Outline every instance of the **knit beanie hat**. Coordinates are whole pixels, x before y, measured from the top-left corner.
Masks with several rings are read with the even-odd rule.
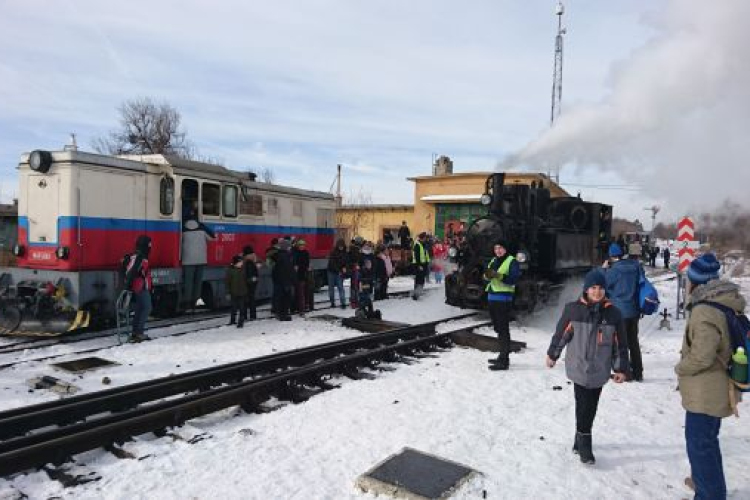
[[[620,257],[623,255],[623,251],[619,244],[615,243],[611,243],[609,247],[609,257]]]
[[[719,278],[719,271],[721,266],[713,253],[707,253],[698,258],[694,259],[690,265],[687,272],[688,278],[692,283],[699,285],[706,284],[708,281]]]
[[[585,277],[584,282],[584,286],[583,288],[584,292],[593,286],[599,286],[606,289],[606,281],[604,273],[600,269],[596,268],[588,272]]]

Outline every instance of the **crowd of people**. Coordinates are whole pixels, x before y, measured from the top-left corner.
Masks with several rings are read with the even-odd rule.
[[[640,346],[638,325],[640,317],[638,287],[645,274],[638,255],[630,256],[620,243],[612,242],[608,249],[608,258],[600,267],[587,272],[580,298],[564,306],[546,354],[546,367],[553,368],[566,349],[566,375],[574,385],[575,433],[572,449],[584,464],[594,464],[592,431],[603,387],[610,379],[616,383],[644,381],[644,369]],[[738,286],[719,277],[720,264],[710,252],[694,260],[687,271],[689,297],[685,305],[690,314],[684,336],[679,363],[675,367],[685,416],[685,441],[692,473],[685,482],[696,491],[695,498],[726,498],[726,486],[719,443],[721,419],[737,413],[738,396],[726,369],[732,355],[729,327],[721,306],[742,315],[746,305]],[[266,252],[265,262],[260,262],[251,246],[244,247],[242,255],[233,256],[226,273],[226,285],[231,305],[230,324],[242,328],[245,322],[256,319],[255,294],[260,266],[270,266],[273,285],[272,309],[280,321],[289,321],[293,312],[302,314],[313,309],[312,295],[314,284],[305,240],[286,237],[274,240]],[[341,308],[353,307],[366,318],[378,317],[372,302],[387,298],[388,282],[394,274],[394,266],[387,250],[395,243],[387,238],[376,244],[356,236],[348,245],[340,238],[328,256],[327,273],[329,299],[332,307],[336,307],[336,293]],[[490,370],[505,371],[510,369],[511,339],[509,325],[516,284],[521,274],[519,265],[505,241],[497,240],[493,247],[494,254],[484,273],[489,311],[499,342],[498,357],[490,360]],[[135,315],[133,320],[131,340],[137,342],[148,338],[144,333],[145,322],[151,309],[152,280],[148,262],[152,242],[148,236],[139,236],[134,252],[124,260],[126,290],[132,292]],[[400,250],[411,250],[411,267],[415,275],[413,297],[417,301],[432,270],[438,283],[444,270],[434,262],[445,262],[451,241],[440,242],[423,231],[412,244],[409,227],[404,223],[398,233]],[[185,284],[185,299],[194,303],[196,283],[205,263],[205,244],[213,236],[207,228],[188,220],[185,233],[190,244]],[[349,303],[344,288],[344,279],[350,279]],[[668,267],[669,250],[665,247],[663,259]]]

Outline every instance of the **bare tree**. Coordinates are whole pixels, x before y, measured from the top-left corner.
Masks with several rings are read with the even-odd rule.
[[[260,176],[263,182],[271,184],[273,184],[275,180],[275,173],[270,168],[266,167],[261,171]]]
[[[370,208],[372,205],[372,194],[360,187],[358,191],[349,193],[343,197],[343,201],[342,210],[336,211],[336,226],[339,228],[346,228],[352,236],[356,236],[360,234],[363,228],[369,227],[372,223],[374,218]]]
[[[190,141],[186,140],[186,132],[181,127],[181,116],[179,112],[166,102],[156,103],[147,97],[143,97],[129,101],[125,101],[118,110],[120,115],[120,128],[112,131],[107,135],[94,140],[93,147],[99,153],[116,155],[125,154],[169,154],[187,158],[193,158],[197,156],[196,150]]]

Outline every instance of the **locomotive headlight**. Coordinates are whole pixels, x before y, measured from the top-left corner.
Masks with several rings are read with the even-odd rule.
[[[52,161],[52,156],[50,152],[40,150],[36,150],[31,152],[29,156],[29,165],[32,170],[41,173],[46,173],[50,169]]]
[[[17,243],[12,247],[12,252],[14,256],[19,257],[23,255],[24,251],[24,247]]]
[[[490,205],[492,201],[492,197],[488,194],[484,193],[480,198],[481,205],[488,206]]]
[[[516,260],[520,263],[524,263],[528,261],[528,255],[524,252],[518,252],[516,255]]]
[[[454,258],[457,256],[458,252],[457,248],[453,246],[451,246],[448,251],[448,255],[450,258]]]
[[[69,255],[69,248],[67,247],[58,247],[56,250],[56,256],[60,259],[67,259]]]

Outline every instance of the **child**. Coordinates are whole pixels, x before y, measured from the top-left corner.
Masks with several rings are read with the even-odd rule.
[[[374,276],[373,262],[372,259],[363,259],[361,268],[359,274],[359,279],[358,283],[359,291],[358,309],[356,315],[357,317],[375,318],[379,319],[380,311],[374,311],[372,299]]]
[[[564,347],[568,346],[566,357],[566,374],[574,384],[576,427],[576,436],[572,452],[579,454],[581,462],[585,464],[595,464],[595,458],[592,451],[592,437],[591,432],[602,388],[610,378],[610,370],[615,372],[613,379],[617,384],[624,381],[629,367],[627,345],[623,321],[617,308],[605,299],[605,276],[599,269],[595,269],[586,274],[583,295],[579,300],[566,304],[549,347],[546,362],[547,368],[553,368],[560,356]]]
[[[248,288],[247,281],[243,267],[244,260],[241,255],[236,255],[232,258],[232,262],[227,271],[225,279],[226,288],[230,296],[231,304],[231,313],[229,325],[237,324],[237,328],[242,328],[246,319],[246,303],[248,292]],[[240,318],[236,321],[238,310]]]
[[[441,284],[443,279],[443,269],[441,261],[437,261],[433,262],[433,270],[436,284]]]

